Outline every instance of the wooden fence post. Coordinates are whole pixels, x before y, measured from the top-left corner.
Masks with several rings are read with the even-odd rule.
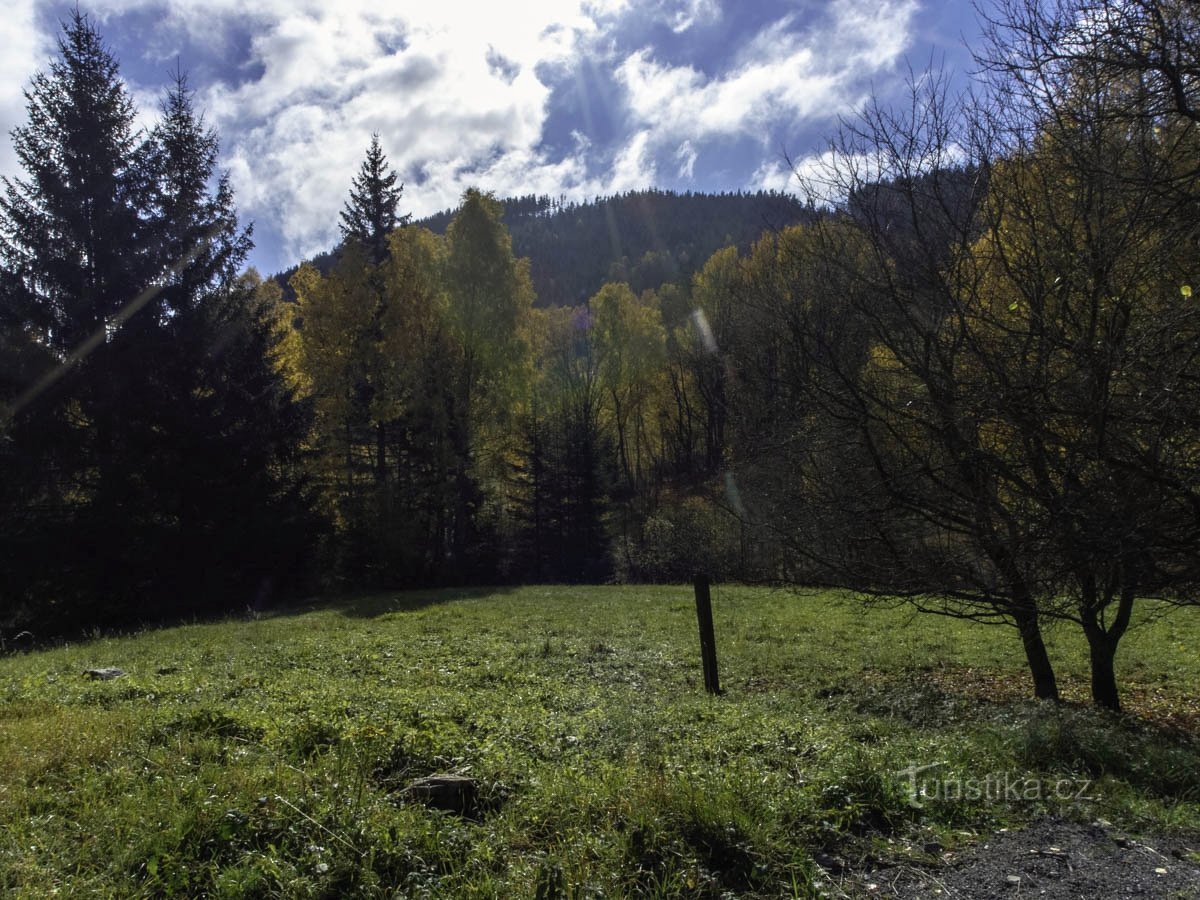
[[[694,579],[695,600],[700,634],[701,656],[706,691],[712,694],[720,694],[715,638],[712,611],[709,580],[706,575],[697,574]]]

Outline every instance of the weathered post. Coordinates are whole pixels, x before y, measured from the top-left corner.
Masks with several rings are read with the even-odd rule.
[[[712,694],[720,694],[715,638],[712,611],[709,580],[706,575],[697,574],[694,579],[695,600],[700,634],[701,657],[706,691]]]

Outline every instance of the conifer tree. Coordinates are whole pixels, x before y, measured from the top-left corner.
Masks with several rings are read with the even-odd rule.
[[[171,86],[161,104],[161,118],[152,131],[148,145],[147,173],[152,192],[152,221],[159,265],[167,268],[165,306],[173,316],[195,309],[213,291],[232,287],[252,245],[249,228],[239,229],[228,173],[217,172],[218,137],[194,110],[193,95],[183,72],[176,71]],[[215,191],[209,190],[215,179]]]
[[[0,363],[14,365],[0,380],[0,441],[5,487],[0,490],[0,612],[8,620],[41,629],[177,615],[252,601],[261,584],[292,567],[299,543],[291,540],[307,510],[294,455],[305,430],[304,412],[269,362],[275,332],[252,284],[237,275],[251,246],[248,232],[238,227],[228,180],[215,172],[217,141],[195,113],[182,75],[164,101],[161,122],[141,141],[134,131],[135,109],[119,77],[117,63],[86,16],[76,11],[65,24],[56,61],[27,90],[29,120],[12,135],[26,177],[7,181],[0,203]]]
[[[29,121],[12,132],[15,154],[28,177],[4,181],[4,196],[0,201],[0,247],[6,266],[20,279],[41,339],[63,357],[103,327],[113,326],[123,305],[135,295],[143,274],[137,265],[138,210],[141,198],[133,103],[120,79],[116,61],[89,20],[76,9],[59,37],[59,55],[46,72],[37,73],[26,93]]]
[[[276,344],[273,315],[254,275],[239,276],[251,244],[249,230],[239,227],[228,175],[217,171],[218,138],[196,112],[186,78],[178,71],[161,107],[161,119],[149,136],[145,168],[152,204],[148,216],[163,288],[162,316],[157,320],[145,318],[139,357],[148,376],[141,382],[145,394],[130,418],[143,424],[142,477],[159,524],[151,525],[160,546],[170,547],[174,563],[160,580],[190,608],[219,607],[233,596],[249,602],[268,584],[289,577],[307,542],[298,536],[312,523],[297,454],[308,427],[308,415],[269,360]]]
[[[350,197],[340,215],[342,236],[347,241],[356,241],[364,247],[371,263],[378,266],[386,257],[388,250],[387,238],[393,229],[408,222],[410,215],[398,216],[397,210],[404,184],[397,186],[398,174],[390,168],[380,145],[378,134],[373,134],[371,143],[358,174],[352,182]]]
[[[126,500],[110,487],[113,473],[127,465],[121,433],[124,385],[117,359],[125,350],[125,323],[139,309],[138,296],[150,270],[139,215],[145,193],[134,126],[135,108],[118,74],[118,65],[90,21],[76,9],[64,26],[55,60],[26,89],[28,121],[12,131],[14,150],[26,176],[5,181],[0,203],[0,261],[6,271],[2,318],[9,343],[37,356],[10,395],[0,430],[10,465],[0,518],[0,553],[10,576],[1,600],[15,617],[30,599],[50,594],[59,602],[109,588],[106,575],[95,570],[107,565],[109,540],[121,540],[114,522]],[[90,563],[64,550],[85,545],[95,555]]]

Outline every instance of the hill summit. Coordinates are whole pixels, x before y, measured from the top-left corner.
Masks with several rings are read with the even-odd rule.
[[[705,194],[647,190],[579,202],[531,194],[502,200],[504,223],[511,233],[514,255],[530,258],[537,306],[580,305],[608,281],[626,282],[637,292],[669,282],[687,281],[718,248],[734,245],[744,250],[763,233],[812,220],[817,212],[793,195],[771,192]],[[440,234],[445,232],[455,212],[446,210],[412,223]],[[337,257],[337,248],[310,260],[321,272],[329,271]],[[285,285],[294,268],[276,277]]]

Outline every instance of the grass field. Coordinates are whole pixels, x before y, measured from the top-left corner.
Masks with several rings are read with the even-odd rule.
[[[185,626],[0,659],[0,892],[14,896],[427,897],[818,896],[833,889],[813,856],[919,858],[931,842],[946,846],[1049,811],[1088,821],[1102,817],[1132,830],[1200,832],[1199,610],[1184,610],[1131,633],[1117,658],[1129,715],[1117,718],[1072,703],[1058,708],[1031,702],[1016,635],[1004,629],[863,607],[836,595],[720,587],[714,597],[723,697],[703,694],[694,609],[689,588],[535,587],[512,590],[386,594],[253,620]],[[467,774],[478,783],[478,804],[466,817],[407,802],[402,789],[411,779],[437,772]],[[1069,700],[1087,698],[1086,653],[1073,630],[1051,631],[1052,654]],[[83,670],[108,665],[128,673],[112,681],[90,680]]]

